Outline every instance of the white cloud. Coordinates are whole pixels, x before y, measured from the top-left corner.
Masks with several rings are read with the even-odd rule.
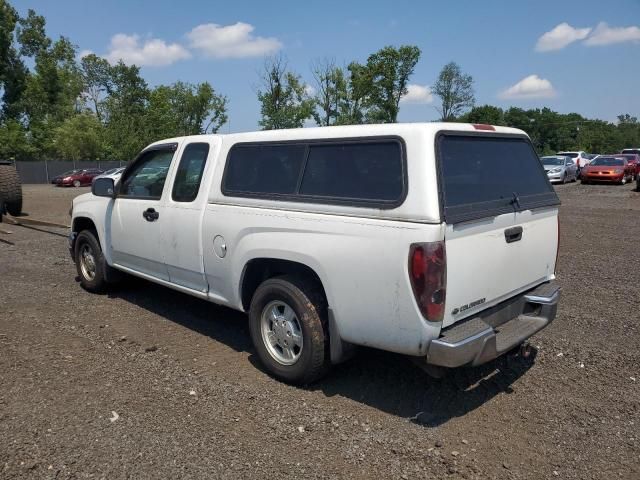
[[[282,43],[278,39],[270,37],[268,38],[251,35],[255,27],[246,23],[238,22],[232,25],[223,26],[212,23],[198,25],[186,34],[192,48],[199,50],[207,56],[217,58],[240,58],[260,56],[274,53],[282,47]]]
[[[407,87],[407,93],[401,97],[400,102],[410,104],[425,104],[430,103],[434,100],[429,86],[425,86],[414,84],[409,84]]]
[[[526,77],[512,86],[506,89],[499,94],[499,98],[506,99],[523,99],[546,98],[554,97],[556,93],[554,88],[549,80],[541,78],[537,75],[534,74]]]
[[[311,85],[307,84],[305,84],[304,89],[305,94],[310,97],[315,95],[317,91],[316,88]]]
[[[563,49],[570,44],[577,41],[585,39],[589,34],[592,28],[575,28],[565,22],[559,24],[551,30],[543,34],[537,41],[535,49],[536,51],[543,52]]]
[[[84,57],[95,53],[91,50],[87,49],[84,49],[79,52],[78,57],[80,59],[84,58]]]
[[[111,38],[109,49],[105,57],[110,63],[115,63],[120,60],[129,65],[134,64],[140,66],[166,66],[180,60],[186,59],[191,57],[190,52],[185,48],[177,43],[167,44],[164,40],[152,38],[141,42],[138,34],[130,35],[119,33]]]
[[[585,45],[590,46],[600,46],[618,43],[631,42],[640,42],[640,29],[638,26],[620,27],[610,27],[606,22],[600,22],[596,27],[588,38],[584,42]]]

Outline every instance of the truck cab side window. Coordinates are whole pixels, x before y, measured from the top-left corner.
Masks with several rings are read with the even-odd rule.
[[[194,201],[198,194],[209,150],[209,143],[190,143],[185,148],[178,167],[175,178],[172,193],[172,199],[177,202],[190,202]]]
[[[145,199],[160,199],[174,152],[173,150],[164,149],[160,150],[153,150],[143,153],[143,156],[136,163],[133,168],[122,181],[121,187],[119,193],[121,196]]]

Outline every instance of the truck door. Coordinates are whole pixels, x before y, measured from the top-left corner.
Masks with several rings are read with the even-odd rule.
[[[164,258],[164,227],[167,223],[166,213],[162,207],[162,197],[167,195],[165,183],[177,145],[173,143],[151,147],[142,153],[121,180],[111,215],[110,229],[111,235],[112,258],[115,265],[123,267],[164,280],[170,280]]]
[[[167,196],[167,200],[163,208],[163,214],[166,214],[167,223],[163,225],[164,230],[163,235],[166,241],[165,260],[169,277],[172,283],[204,293],[208,292],[208,284],[204,271],[202,237],[202,219],[207,201],[208,190],[203,179],[207,171],[212,171],[212,165],[208,165],[215,157],[215,144],[200,140],[186,143],[182,149],[173,178],[173,184]]]

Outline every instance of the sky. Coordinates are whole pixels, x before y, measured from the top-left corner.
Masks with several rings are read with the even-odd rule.
[[[23,16],[30,7],[46,18],[49,37],[63,35],[71,39],[80,53],[91,52],[113,61],[140,64],[143,77],[152,86],[182,81],[194,83],[206,81],[229,99],[229,123],[220,130],[226,132],[258,130],[259,108],[256,93],[265,56],[279,54],[286,56],[289,68],[300,75],[312,87],[311,62],[328,58],[343,66],[354,60],[364,63],[368,55],[387,45],[415,44],[423,51],[398,115],[401,122],[437,120],[437,99],[429,91],[443,65],[453,60],[466,72],[473,76],[477,105],[490,104],[505,107],[536,108],[546,106],[563,113],[576,112],[586,116],[613,121],[621,112],[640,117],[640,0],[470,1],[376,1],[372,0],[272,1],[159,0],[143,2],[132,0],[15,0],[11,2]]]

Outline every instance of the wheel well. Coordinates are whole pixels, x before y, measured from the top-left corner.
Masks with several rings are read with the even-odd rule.
[[[73,220],[73,226],[72,231],[78,233],[84,230],[89,230],[95,233],[97,238],[97,229],[94,223],[91,219],[84,217],[79,217]]]
[[[248,311],[253,296],[256,290],[261,283],[270,278],[285,275],[296,275],[308,278],[317,283],[326,299],[326,295],[323,284],[315,271],[311,268],[304,264],[288,260],[268,258],[258,258],[251,260],[246,264],[242,278],[241,287],[241,297],[244,310]]]

